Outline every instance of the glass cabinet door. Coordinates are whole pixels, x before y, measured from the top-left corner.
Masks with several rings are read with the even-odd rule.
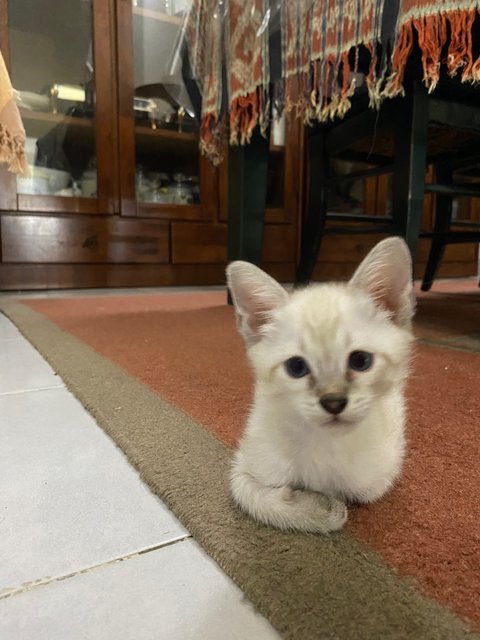
[[[9,31],[12,83],[17,92],[17,101],[27,133],[26,152],[31,176],[17,178],[17,193],[28,195],[49,195],[95,197],[96,193],[96,173],[94,113],[94,65],[92,45],[92,18],[91,3],[80,0],[61,2],[50,0],[34,3],[29,0],[9,0]]]
[[[167,210],[181,212],[177,207],[193,207],[201,204],[200,174],[201,164],[198,147],[198,128],[191,103],[181,77],[181,64],[174,65],[174,54],[184,15],[190,3],[186,0],[132,0],[133,88],[133,99],[135,178],[135,200],[143,214],[160,210],[160,205],[166,205]]]
[[[26,153],[31,175],[17,177],[18,209],[85,210],[97,211],[99,190],[98,177],[96,99],[96,73],[94,37],[95,32],[92,0],[43,0],[39,3],[28,0],[8,0],[8,29],[10,73],[18,104],[27,135]]]

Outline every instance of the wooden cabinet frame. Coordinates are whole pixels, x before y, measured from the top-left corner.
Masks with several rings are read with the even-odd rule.
[[[59,116],[52,113],[24,112],[22,118],[50,122],[54,124],[64,122],[80,131],[80,135],[87,134],[90,128],[95,127],[95,142],[98,194],[98,198],[68,198],[51,195],[17,195],[15,178],[2,167],[0,171],[0,210],[29,212],[94,214],[109,215],[119,212],[118,187],[118,147],[115,40],[114,36],[115,22],[115,7],[114,0],[92,0],[92,29],[95,69],[95,80],[96,100],[95,117],[93,121]],[[7,65],[10,61],[8,29],[8,0],[0,0],[0,47]]]
[[[135,127],[133,115],[134,83],[134,67],[133,16],[131,0],[120,0],[117,4],[117,27],[118,89],[119,159],[121,214],[125,216],[132,216],[185,221],[199,221],[216,220],[219,202],[218,197],[218,170],[210,164],[208,160],[202,156],[199,160],[200,204],[190,205],[158,204],[138,201],[136,197],[135,176],[135,141],[136,133],[155,139],[162,140],[164,145],[192,145],[198,149],[198,136],[191,133],[179,133],[161,129],[149,130],[143,127]],[[155,12],[142,9],[142,15],[155,19]],[[169,16],[163,16],[162,20],[168,20]]]

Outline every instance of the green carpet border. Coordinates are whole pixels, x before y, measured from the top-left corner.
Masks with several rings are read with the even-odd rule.
[[[454,640],[466,638],[480,640],[480,636],[450,611],[417,591],[413,583],[399,577],[375,554],[346,531],[328,536],[319,536],[284,533],[258,525],[243,515],[232,505],[228,491],[228,475],[231,451],[201,426],[88,346],[21,302],[8,298],[0,301],[0,309],[47,360],[72,392],[123,452],[140,474],[142,479],[173,511],[192,535],[238,585],[260,613],[288,640]]]

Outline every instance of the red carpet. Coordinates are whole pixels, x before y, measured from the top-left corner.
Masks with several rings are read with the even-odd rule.
[[[480,354],[419,344],[408,389],[409,417],[408,435],[409,451],[402,479],[395,491],[380,503],[351,510],[348,528],[402,574],[419,583],[424,592],[480,626],[480,512],[478,464],[480,457],[480,399],[478,391]],[[234,328],[233,310],[224,305],[224,293],[200,293],[111,297],[34,300],[27,302],[31,308],[45,315],[63,329],[79,338],[169,401],[182,409],[229,446],[234,446],[241,433],[251,394],[251,381],[242,343]],[[455,299],[444,293],[424,295],[419,302],[419,334],[429,339],[455,336],[461,343],[464,338],[474,341],[479,325],[472,318],[472,309],[478,309],[480,293],[472,292]]]

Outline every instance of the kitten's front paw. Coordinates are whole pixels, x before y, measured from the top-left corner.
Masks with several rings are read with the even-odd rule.
[[[334,531],[338,530],[342,528],[346,522],[348,517],[348,513],[347,506],[342,502],[336,499],[330,498],[330,504],[331,526],[331,530]]]
[[[307,532],[320,533],[326,533],[341,529],[347,520],[348,514],[346,505],[342,502],[338,500],[313,491],[305,490],[294,490],[288,499],[292,501],[295,511],[297,512],[296,523],[297,528]]]

